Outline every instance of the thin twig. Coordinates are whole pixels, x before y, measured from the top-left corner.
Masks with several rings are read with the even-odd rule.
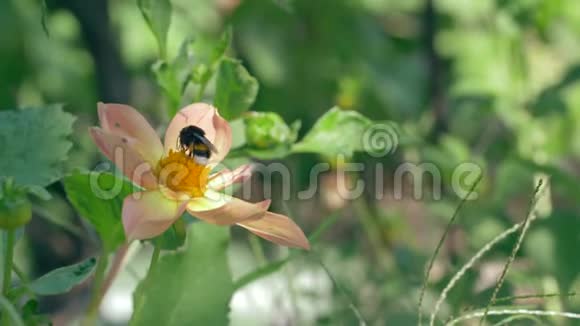
[[[427,286],[428,279],[435,260],[453,224],[458,216],[461,209],[464,205],[467,200],[471,195],[479,183],[483,175],[479,175],[477,179],[472,185],[469,191],[466,196],[462,199],[454,212],[445,229],[443,234],[438,243],[433,254],[430,259],[428,266],[425,272],[423,280],[423,284],[421,290],[418,303],[418,325],[421,326],[422,324],[422,305],[425,293]]]

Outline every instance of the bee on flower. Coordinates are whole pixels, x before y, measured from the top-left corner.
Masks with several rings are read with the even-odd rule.
[[[251,165],[243,165],[233,170],[222,170],[216,173],[211,172],[227,155],[232,143],[232,133],[229,123],[220,116],[216,108],[204,103],[191,104],[180,110],[170,123],[166,131],[163,144],[155,131],[142,115],[128,105],[98,103],[99,127],[90,128],[90,135],[102,153],[107,157],[134,183],[143,188],[141,192],[127,196],[123,202],[122,215],[124,229],[128,240],[153,238],[168,229],[185,211],[206,222],[219,225],[238,225],[267,240],[281,245],[309,249],[309,243],[303,232],[289,217],[268,211],[270,199],[254,204],[220,192],[232,184],[243,182],[251,175]],[[122,155],[117,155],[120,148]]]

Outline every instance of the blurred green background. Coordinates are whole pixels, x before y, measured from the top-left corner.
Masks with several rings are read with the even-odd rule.
[[[346,201],[336,197],[336,170],[322,174],[316,197],[308,200],[273,201],[277,211],[289,210],[308,235],[330,217],[339,217],[316,245],[316,251],[343,290],[333,285],[317,263],[307,259],[294,261],[269,279],[259,281],[232,301],[232,325],[355,325],[359,322],[348,306],[354,304],[370,325],[414,325],[425,265],[460,200],[452,185],[452,172],[461,163],[472,162],[481,167],[484,175],[477,189],[478,199],[466,203],[433,268],[423,308],[428,312],[455,271],[492,238],[526,216],[536,180],[550,176],[547,189],[537,206],[539,218],[533,225],[499,296],[572,292],[579,287],[580,255],[580,182],[580,6],[573,0],[172,0],[174,10],[168,40],[168,57],[174,57],[184,37],[216,39],[228,25],[234,33],[229,54],[240,59],[261,86],[252,110],[277,112],[288,122],[302,120],[301,138],[331,106],[357,111],[374,120],[391,120],[399,124],[401,140],[396,152],[380,158],[358,153],[353,160],[364,163],[365,171],[351,177],[362,178],[368,186],[362,199]],[[141,110],[156,127],[167,123],[167,106],[150,67],[159,59],[155,39],[133,0],[47,0],[45,6],[37,0],[1,0],[0,5],[0,110],[63,102],[65,110],[77,116],[73,149],[66,168],[91,168],[103,160],[85,130],[96,123],[96,101],[127,103]],[[49,188],[54,200],[39,203],[33,222],[27,229],[28,268],[36,275],[82,258],[95,249],[57,182]],[[486,305],[497,277],[517,237],[510,236],[483,259],[456,285],[438,317],[443,320]],[[435,164],[443,175],[441,198],[435,196],[436,181],[418,185],[405,178],[403,198],[394,197],[394,171],[404,162]],[[508,300],[502,304],[553,310],[580,311],[580,299],[577,295],[529,300]],[[326,158],[308,154],[295,154],[283,160],[292,168],[295,190],[308,187],[309,168]],[[231,259],[234,276],[257,265],[244,232],[234,228],[237,244]],[[83,297],[85,288],[71,294],[44,300],[42,308],[61,319],[80,309],[74,297]],[[559,318],[544,318],[542,323],[558,325],[575,324]],[[269,259],[282,255],[276,246],[265,247]],[[423,198],[413,198],[413,187],[423,187]],[[383,180],[377,180],[375,165],[384,167]],[[213,90],[211,83],[205,98],[210,102]],[[459,181],[465,191],[472,180]]]

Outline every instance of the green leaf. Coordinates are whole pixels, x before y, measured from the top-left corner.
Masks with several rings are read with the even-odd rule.
[[[141,283],[134,294],[135,309],[130,325],[142,326],[153,325],[228,325],[228,304],[233,292],[233,284],[228,266],[226,253],[229,239],[229,228],[203,223],[193,223],[189,228],[189,232],[184,250],[168,254],[162,257],[150,273],[148,278]]]
[[[51,325],[51,320],[49,315],[41,314],[39,310],[39,305],[37,299],[30,299],[22,306],[21,311],[21,315],[26,325]]]
[[[72,265],[59,268],[52,271],[31,282],[30,288],[36,295],[55,295],[68,292],[70,289],[86,280],[92,273],[96,264],[96,257],[91,257],[79,263]]]
[[[122,206],[124,198],[136,190],[132,184],[107,172],[92,172],[90,173],[78,173],[68,176],[64,179],[64,184],[68,199],[73,205],[78,212],[80,216],[87,220],[95,229],[103,243],[105,252],[111,252],[117,249],[125,240],[124,231],[121,218]]]
[[[180,104],[182,95],[185,88],[184,84],[184,80],[180,80],[178,76],[178,72],[183,71],[189,71],[176,61],[183,61],[177,57],[175,63],[169,64],[162,60],[157,61],[152,67],[152,70],[156,78],[157,83],[161,88],[165,96],[169,102],[170,108],[176,111]],[[188,75],[185,81],[189,79]],[[170,112],[173,114],[176,112]]]
[[[248,73],[239,60],[228,58],[222,60],[218,72],[216,86],[216,92],[214,101],[214,105],[220,110],[220,114],[225,118],[229,120],[239,117],[244,112],[248,110],[254,102],[257,95],[259,86],[257,80]]]
[[[343,110],[337,107],[334,107],[322,116],[302,140],[294,145],[292,151],[296,153],[303,152],[318,153],[331,158],[339,155],[352,156],[354,152],[365,151],[380,152],[383,147],[375,148],[375,143],[365,143],[377,140],[380,144],[381,139],[366,139],[367,137],[373,137],[373,135],[367,133],[373,125],[374,122],[357,112]],[[398,136],[394,129],[394,123],[384,124],[386,131],[385,146],[396,146],[398,141]],[[376,132],[382,132],[378,128]],[[381,136],[381,134],[377,134],[375,137]],[[382,124],[376,126],[382,126]]]
[[[75,118],[71,114],[64,112],[60,106],[55,105],[42,108],[34,108],[15,111],[0,111],[0,177],[13,177],[16,184],[23,185],[44,187],[60,179],[63,174],[63,162],[67,160],[67,155],[73,144],[66,138],[72,133],[72,128]]]
[[[230,44],[232,35],[232,29],[227,27],[219,38],[201,35],[200,37],[196,38],[195,42],[190,43],[190,50],[195,60],[195,63],[192,75],[192,81],[199,84],[206,84],[213,75],[216,68],[220,61],[222,60],[225,53]]]
[[[137,2],[140,10],[149,27],[153,33],[158,43],[161,59],[166,57],[167,36],[171,21],[172,8],[169,0],[138,0]]]
[[[245,145],[247,141],[245,132],[246,133],[245,129],[246,127],[244,122],[243,119],[235,119],[237,120],[230,121],[230,126],[232,130],[232,143],[231,148],[234,149],[241,147]]]
[[[176,57],[170,62],[164,59],[160,60],[153,65],[152,69],[155,75],[157,82],[164,92],[169,101],[170,106],[172,110],[171,114],[175,114],[177,110],[182,102],[182,97],[186,90],[190,82],[199,84],[203,84],[202,90],[213,75],[230,42],[231,36],[231,29],[228,28],[219,38],[204,36],[200,36],[194,40],[190,38],[184,40]]]
[[[291,147],[286,145],[279,145],[269,149],[262,149],[246,148],[244,151],[247,155],[253,158],[261,160],[270,160],[281,159],[287,156],[291,153]]]

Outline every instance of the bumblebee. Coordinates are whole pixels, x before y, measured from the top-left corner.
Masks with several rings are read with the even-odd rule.
[[[178,139],[178,147],[182,150],[189,156],[194,159],[196,163],[203,165],[207,164],[212,153],[218,153],[215,147],[205,136],[205,132],[201,128],[191,125],[181,129]]]

